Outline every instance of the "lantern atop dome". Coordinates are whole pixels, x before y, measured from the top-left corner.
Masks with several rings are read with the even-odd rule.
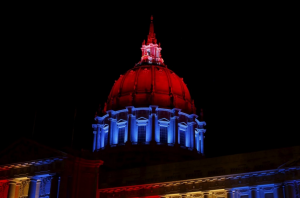
[[[148,37],[147,39],[147,43],[145,43],[145,40],[143,41],[141,51],[142,49],[142,55],[141,60],[137,65],[151,64],[155,64],[165,66],[164,63],[164,62],[161,56],[161,52],[162,48],[160,46],[160,42],[158,45],[157,42],[156,36],[154,32],[153,16],[151,16],[151,20]]]

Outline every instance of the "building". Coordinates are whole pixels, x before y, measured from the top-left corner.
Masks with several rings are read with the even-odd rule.
[[[105,115],[95,117],[95,122],[92,126],[94,135],[93,152],[58,151],[27,139],[21,139],[0,153],[0,198],[50,197],[71,198],[99,197],[108,198],[138,197],[151,198],[159,197],[172,198],[192,197],[215,198],[300,198],[300,146],[212,158],[205,158],[204,145],[205,123],[202,117],[195,116],[196,108],[186,85],[183,80],[165,65],[161,55],[161,48],[155,37],[152,17],[148,38],[142,45],[142,54],[141,61],[115,81],[107,100],[104,110]]]

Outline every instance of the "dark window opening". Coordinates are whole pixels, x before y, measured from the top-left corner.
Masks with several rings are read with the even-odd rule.
[[[180,131],[180,145],[182,146],[186,146],[185,143],[186,140],[185,135],[185,131],[181,130]]]
[[[138,126],[138,142],[146,142],[146,126]]]
[[[168,131],[167,129],[169,128],[165,127],[160,127],[160,142],[163,143],[167,143]]]
[[[118,143],[121,144],[125,142],[125,127],[121,127],[123,128],[119,128],[118,139]]]

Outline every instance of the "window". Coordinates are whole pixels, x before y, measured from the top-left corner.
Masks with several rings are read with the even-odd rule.
[[[249,198],[248,195],[243,195],[239,198]]]
[[[118,140],[118,144],[121,144],[125,142],[125,138],[124,140],[125,134],[125,127],[121,127],[120,129],[119,127]]]
[[[138,142],[146,142],[146,126],[138,126]]]
[[[160,127],[160,142],[163,143],[167,143],[168,132],[168,128],[166,127]]]
[[[265,196],[265,198],[274,198],[273,193],[266,193]]]
[[[107,145],[108,141],[108,133],[107,131],[104,135],[104,147]]]
[[[186,142],[185,137],[185,131],[181,130],[180,131],[180,144],[181,146],[185,146],[185,140]]]

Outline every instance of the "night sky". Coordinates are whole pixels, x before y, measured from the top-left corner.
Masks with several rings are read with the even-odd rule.
[[[204,119],[207,123],[205,138],[205,152],[208,157],[291,146],[300,144],[296,135],[300,129],[295,126],[299,119],[296,103],[299,90],[299,73],[296,69],[300,63],[292,60],[299,56],[294,49],[296,45],[297,26],[292,21],[293,16],[270,8],[253,9],[243,6],[238,9],[219,6],[193,8],[193,6],[164,9],[160,8],[127,9],[102,7],[84,6],[77,5],[75,10],[71,7],[59,9],[29,9],[14,16],[7,30],[10,45],[7,49],[10,61],[2,66],[4,83],[2,84],[3,109],[1,149],[15,141],[20,137],[27,137],[49,146],[60,149],[66,146],[71,146],[71,140],[73,125],[75,126],[74,149],[92,149],[93,136],[92,131],[93,118],[99,104],[103,106],[115,81],[141,59],[141,44],[148,34],[151,13],[154,17],[154,30],[162,48],[162,56],[169,69],[173,70],[177,75],[183,78],[189,89],[196,106],[198,115],[202,107],[204,112]],[[34,137],[32,133],[35,112],[37,112]],[[75,123],[73,123],[75,107],[77,111]]]

